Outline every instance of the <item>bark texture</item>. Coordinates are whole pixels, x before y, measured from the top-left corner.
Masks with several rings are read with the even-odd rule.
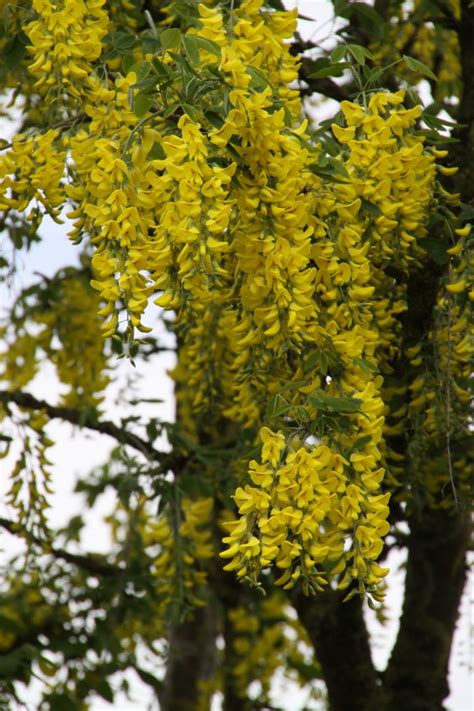
[[[294,595],[293,602],[298,614],[310,637],[322,669],[324,679],[327,686],[329,702],[331,711],[381,711],[384,707],[383,691],[372,663],[368,633],[363,616],[362,603],[360,597],[355,597],[345,603],[341,602],[347,593],[328,591],[316,597],[306,597],[301,592]]]
[[[168,642],[169,646],[169,656],[163,690],[159,697],[161,711],[195,711],[199,708],[209,708],[209,689],[206,689],[206,681],[211,679],[216,671],[217,663],[217,654],[216,643],[217,627],[215,611],[209,603],[206,607],[195,608],[192,618],[171,626]]]
[[[448,678],[448,665],[459,605],[467,574],[466,553],[469,537],[469,520],[467,514],[435,510],[423,513],[422,519],[412,520],[405,588],[405,597],[398,636],[384,678],[384,686],[387,692],[387,711],[440,711],[444,708],[443,701],[449,693]]]

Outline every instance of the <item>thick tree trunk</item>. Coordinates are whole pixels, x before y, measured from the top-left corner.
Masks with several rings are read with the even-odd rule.
[[[397,640],[383,680],[387,692],[387,711],[437,711],[443,708],[443,700],[448,694],[448,664],[459,607],[466,577],[466,556],[469,539],[469,519],[466,511],[433,510],[423,510],[419,517],[411,519],[404,603]],[[461,19],[454,25],[459,41],[463,89],[458,112],[458,120],[463,126],[454,132],[459,143],[453,145],[450,152],[453,164],[460,168],[458,174],[452,178],[448,187],[459,192],[463,201],[472,203],[474,178],[474,84],[472,80],[474,73],[474,10],[469,0],[461,0]],[[408,294],[410,305],[409,312],[414,318],[412,323],[404,322],[404,329],[407,342],[411,335],[420,338],[423,320],[431,318],[430,310],[423,302],[429,292],[435,293],[430,283],[416,275]],[[431,279],[437,276],[430,271]]]
[[[398,636],[383,680],[388,699],[387,711],[439,711],[444,708],[442,701],[449,694],[448,680],[448,665],[458,611],[466,576],[466,553],[469,537],[469,523],[467,514],[455,514],[441,510],[424,511],[422,519],[411,522],[404,603]]]
[[[443,698],[449,694],[448,667],[454,631],[467,572],[466,553],[469,540],[469,519],[466,513],[460,514],[439,509],[425,512],[420,520],[412,521],[404,603],[399,632],[386,672],[379,676],[372,665],[368,634],[363,617],[361,600],[357,597],[343,604],[341,595],[331,591],[317,598],[306,598],[300,593],[293,595],[293,604],[314,645],[327,687],[330,711],[443,711]]]
[[[247,698],[243,698],[238,694],[235,681],[234,666],[236,658],[233,646],[235,635],[232,623],[228,615],[226,613],[224,623],[224,639],[225,643],[223,669],[223,690],[224,694],[223,707],[223,711],[252,711],[252,702]]]
[[[453,179],[453,188],[459,192],[463,201],[473,204],[474,168],[474,44],[474,8],[469,0],[461,0],[461,19],[457,27],[457,31],[460,48],[460,56],[463,88],[457,118],[462,127],[454,132],[454,136],[458,139],[459,143],[453,145],[450,151],[453,164],[460,168],[459,172]]]
[[[346,593],[328,591],[317,597],[306,597],[301,593],[296,593],[292,600],[300,619],[313,643],[318,660],[321,666],[328,693],[330,711],[382,711],[384,707],[383,691],[372,663],[368,633],[363,616],[362,603],[358,596],[345,603],[341,602]]]
[[[217,628],[215,610],[209,603],[206,607],[195,608],[190,619],[180,623],[176,623],[171,626],[169,638],[169,655],[163,691],[159,698],[161,711],[203,711],[210,708],[210,691],[214,691],[214,685],[207,689],[206,681],[211,680],[217,669],[217,655],[216,642]]]

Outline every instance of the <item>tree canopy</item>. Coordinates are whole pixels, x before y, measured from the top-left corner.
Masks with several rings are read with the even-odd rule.
[[[20,709],[24,684],[39,683],[38,709],[89,709],[97,695],[112,703],[131,669],[147,685],[161,710],[207,710],[218,693],[226,711],[270,708],[273,680],[282,673],[308,691],[308,701],[335,711],[442,710],[451,645],[466,573],[469,492],[473,468],[470,428],[473,276],[472,240],[474,157],[474,11],[469,0],[333,2],[329,37],[306,38],[297,22],[309,20],[275,0],[1,0],[0,75],[4,117],[15,117],[14,138],[0,141],[1,273],[14,286],[20,257],[41,239],[44,216],[67,225],[79,259],[50,277],[39,276],[18,294],[2,319],[1,450],[10,478],[1,529],[22,542],[21,551],[4,561],[0,589],[0,706]],[[116,494],[116,510],[108,520],[111,543],[107,556],[85,551],[80,544],[84,519],[79,515],[58,531],[48,503],[52,492],[50,424],[59,419],[113,440],[110,457],[76,485],[90,508],[106,490]],[[170,423],[147,413],[160,396],[162,373],[149,397],[141,402],[125,387],[122,398],[134,408],[131,418],[105,414],[104,397],[115,382],[117,357],[139,375],[165,348],[158,321],[176,338],[176,419]],[[387,552],[394,548],[407,550],[405,597],[398,636],[385,671],[374,669],[363,609],[365,600],[383,618]],[[47,362],[54,369],[62,391],[55,400],[35,396],[35,379]]]

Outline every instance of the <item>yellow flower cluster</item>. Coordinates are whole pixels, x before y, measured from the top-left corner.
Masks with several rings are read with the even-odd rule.
[[[323,431],[321,445],[300,441],[284,430],[277,435],[264,427],[260,433],[263,442],[262,463],[251,462],[249,474],[254,486],[239,487],[235,496],[241,519],[228,523],[227,549],[222,555],[232,560],[225,568],[237,571],[237,576],[256,582],[260,569],[274,565],[283,572],[276,582],[290,588],[301,577],[308,589],[319,589],[334,578],[343,589],[353,578],[378,596],[376,588],[387,571],[374,563],[382,548],[382,538],[388,531],[388,494],[379,493],[383,474],[381,449],[384,405],[380,396],[381,378],[374,375],[378,367],[385,368],[398,349],[396,315],[406,308],[404,293],[382,269],[389,263],[404,271],[423,254],[416,242],[426,236],[426,217],[432,202],[435,173],[434,156],[424,151],[422,140],[412,134],[420,109],[407,110],[402,107],[404,92],[375,94],[366,107],[343,101],[342,108],[347,126],[332,125],[334,134],[340,143],[344,179],[323,189],[310,181],[315,216],[311,224],[308,256],[316,267],[308,270],[308,291],[311,308],[303,334],[332,361],[329,382],[322,371],[304,368],[305,340],[302,349],[294,348],[293,374],[279,372],[280,377],[298,383],[289,401],[298,419],[298,406],[306,405],[305,397],[321,386],[330,397],[352,397],[361,402],[359,414],[349,415],[350,429],[339,433]],[[251,290],[258,294],[255,248],[249,257]],[[247,328],[245,357],[253,362],[257,352]],[[282,347],[281,327],[274,313],[274,347]],[[306,424],[320,416],[317,405],[305,409]],[[236,419],[243,410],[243,400],[226,411]],[[296,278],[305,270],[306,260],[296,262],[293,256],[292,266],[300,266]],[[270,362],[269,373],[275,378],[278,369]],[[300,256],[302,251],[292,244],[290,251]],[[264,341],[267,357],[273,341]],[[272,283],[268,277],[261,284]],[[253,381],[254,403],[256,386]]]
[[[102,393],[109,383],[108,370],[108,346],[101,336],[100,327],[101,323],[98,311],[100,304],[98,296],[90,287],[84,275],[72,272],[42,287],[43,295],[31,314],[27,312],[4,335],[9,348],[3,356],[3,366],[0,372],[0,377],[6,381],[12,389],[21,389],[30,383],[35,376],[44,354],[54,366],[60,383],[69,387],[62,397],[62,404],[72,407],[97,407],[102,401]]]
[[[59,610],[58,605],[53,612],[50,601],[46,599],[39,585],[38,575],[37,571],[31,571],[29,584],[25,584],[16,573],[11,573],[8,577],[8,594],[2,593],[0,600],[0,615],[3,621],[0,633],[0,652],[5,653],[13,649],[17,639],[22,637],[33,629],[40,629],[54,616],[66,621],[66,615],[63,609]]]
[[[229,275],[222,265],[229,248],[227,241],[221,238],[228,230],[231,206],[228,195],[229,185],[235,170],[235,164],[224,167],[208,163],[209,152],[200,127],[185,114],[178,121],[179,136],[169,136],[162,141],[167,158],[154,162],[154,168],[164,168],[162,175],[149,175],[156,199],[165,201],[156,232],[156,249],[160,254],[155,274],[155,286],[165,293],[154,302],[161,306],[176,309],[181,316],[181,311],[202,312],[213,303],[213,295],[229,283]],[[168,264],[163,263],[166,255]]]
[[[236,402],[240,420],[256,421],[259,412],[252,386],[240,379],[248,366],[250,349],[254,350],[254,362],[260,363],[261,379],[273,366],[282,344],[302,344],[305,327],[312,315],[311,269],[307,267],[310,247],[307,215],[311,215],[311,196],[305,194],[306,180],[300,173],[309,159],[307,149],[302,149],[298,136],[288,129],[285,110],[274,111],[276,100],[295,102],[287,81],[296,78],[296,63],[284,40],[295,28],[295,14],[260,12],[261,2],[244,3],[234,12],[232,34],[219,11],[199,4],[202,27],[189,31],[190,36],[225,38],[218,69],[230,82],[229,110],[221,130],[194,123],[188,115],[181,116],[174,132],[163,131],[164,121],[151,115],[138,125],[128,106],[128,94],[137,77],[132,73],[110,86],[91,78],[85,112],[92,118],[90,125],[71,139],[73,185],[67,191],[78,207],[70,215],[75,221],[74,238],[89,233],[96,248],[93,258],[94,284],[107,304],[101,313],[110,318],[103,328],[105,336],[116,332],[119,309],[127,308],[131,333],[134,328],[145,330],[141,318],[153,290],[162,292],[156,304],[177,311],[188,387],[194,407],[208,400],[220,382],[229,402]],[[270,74],[275,86],[260,91],[251,86],[252,70]],[[216,372],[215,348],[203,348],[210,343],[219,344],[217,350],[226,354],[225,372]],[[153,149],[158,142],[165,157],[156,159]],[[267,355],[267,345],[276,350],[270,359]],[[111,111],[111,103],[120,108]]]
[[[461,72],[459,39],[457,32],[437,25],[431,26],[425,25],[420,27],[413,43],[412,53],[434,71],[438,79],[438,83],[433,91],[437,102],[457,93]]]
[[[179,510],[169,510],[168,514],[157,521],[146,519],[142,534],[145,546],[151,550],[159,545],[160,551],[155,560],[152,569],[157,581],[157,589],[162,597],[162,603],[164,607],[177,603],[180,596],[179,604],[185,603],[198,606],[204,604],[203,591],[207,579],[206,564],[215,554],[210,525],[213,508],[213,498],[200,498],[196,499],[182,498]]]
[[[275,103],[281,97],[290,102],[295,114],[300,110],[288,93],[287,83],[297,76],[295,59],[291,57],[284,40],[294,29],[295,13],[261,13],[261,2],[248,2],[235,9],[233,31],[228,37],[224,19],[218,10],[200,7],[202,36],[209,37],[214,34],[222,45],[219,68],[233,88],[229,93],[229,110],[222,127],[208,131],[207,155],[238,155],[227,169],[232,179],[225,194],[221,191],[215,210],[221,217],[215,226],[219,236],[219,262],[212,271],[212,306],[214,317],[213,339],[229,357],[217,375],[211,361],[204,372],[207,382],[220,381],[230,405],[225,414],[232,419],[256,422],[265,396],[267,376],[274,371],[281,350],[293,347],[300,349],[305,336],[305,328],[314,316],[311,281],[314,274],[309,266],[311,229],[307,221],[312,212],[312,196],[304,192],[311,175],[305,168],[309,160],[308,151],[301,146],[299,136],[287,127],[287,115],[283,109],[275,110]],[[209,325],[199,324],[195,319],[189,334],[193,341],[184,336],[184,351],[203,351],[201,342],[209,340]],[[268,76],[270,85],[257,92],[251,83],[256,71]],[[169,304],[182,303],[180,283],[175,288]],[[249,382],[250,364],[257,373],[261,389]],[[202,389],[197,388],[194,398],[195,406],[208,399]],[[196,374],[203,382],[201,363],[196,362]],[[209,230],[210,222],[203,222]]]
[[[19,212],[25,211],[30,207],[27,218],[37,226],[41,221],[42,214],[40,206],[55,220],[59,220],[60,208],[64,201],[64,187],[62,181],[64,174],[65,153],[59,131],[51,129],[44,133],[30,136],[21,133],[14,137],[11,148],[0,154],[0,210],[15,210]]]
[[[233,608],[227,613],[232,625],[232,647],[231,651],[232,667],[231,672],[234,678],[234,685],[237,695],[244,699],[248,697],[248,688],[255,679],[262,684],[261,697],[269,701],[272,681],[277,670],[298,670],[303,664],[308,665],[301,647],[307,640],[304,630],[298,622],[289,616],[285,597],[277,592],[268,597],[244,606]],[[307,686],[307,678],[299,680],[303,686]]]
[[[360,200],[365,200],[376,206],[381,214],[370,221],[369,235],[371,243],[370,257],[378,267],[389,263],[404,268],[421,252],[415,242],[426,235],[428,209],[432,203],[435,172],[434,156],[423,148],[423,139],[411,133],[422,112],[421,105],[407,110],[402,105],[406,93],[402,90],[394,94],[381,92],[373,95],[366,110],[361,106],[343,100],[341,107],[347,125],[345,129],[333,123],[332,129],[337,140],[349,149],[345,164],[354,193],[354,200],[344,207],[349,214],[358,213],[361,208]]]
[[[98,59],[102,51],[102,40],[108,30],[109,18],[103,7],[105,0],[60,0],[56,2],[49,0],[33,0],[32,9],[37,14],[37,18],[24,27],[31,44],[29,48],[34,60],[29,66],[29,71],[38,78],[35,84],[35,89],[48,94],[50,101],[57,101],[60,97],[55,92],[65,91],[69,97],[79,98],[90,74],[92,63]]]
[[[78,206],[67,215],[75,221],[71,237],[79,241],[87,233],[96,247],[92,260],[95,280],[91,283],[100,293],[105,305],[99,312],[110,319],[104,324],[104,335],[111,335],[116,332],[118,321],[118,309],[126,307],[132,326],[145,329],[139,322],[153,289],[144,271],[156,262],[156,252],[148,234],[155,224],[152,209],[155,201],[150,194],[150,181],[141,169],[158,133],[153,129],[145,129],[134,143],[132,129],[137,120],[129,107],[128,90],[136,80],[135,73],[130,73],[126,78],[118,77],[110,89],[93,76],[88,80],[89,96],[84,108],[91,121],[87,130],[83,129],[70,138],[69,142],[73,164],[71,170],[75,180],[66,189],[68,195]]]
[[[275,565],[282,573],[275,583],[289,590],[300,577],[306,590],[322,590],[334,576],[339,576],[339,588],[346,588],[352,578],[366,580],[369,586],[376,584],[389,571],[381,568],[374,562],[382,550],[382,538],[390,530],[387,522],[389,494],[379,495],[378,490],[384,473],[381,467],[376,468],[376,459],[373,454],[354,452],[348,461],[325,445],[287,447],[284,436],[263,427],[260,434],[263,443],[261,463],[251,461],[249,474],[254,486],[239,487],[234,496],[241,518],[224,524],[231,534],[223,540],[229,547],[220,557],[233,559],[225,566],[225,570],[236,570],[238,578],[249,577],[255,584],[262,568]],[[345,541],[348,535],[353,535],[353,548],[345,552]],[[349,484],[345,469],[349,465],[353,473]]]

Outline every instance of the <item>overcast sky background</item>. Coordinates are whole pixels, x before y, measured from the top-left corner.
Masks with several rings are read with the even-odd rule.
[[[88,520],[81,541],[84,550],[103,552],[108,550],[110,540],[102,518],[113,508],[113,496],[102,496],[95,511],[86,511],[81,498],[73,493],[76,481],[88,473],[92,467],[105,460],[113,443],[108,437],[76,431],[71,425],[54,422],[51,426],[51,437],[56,443],[51,451],[55,493],[52,499],[51,521],[53,526],[62,526],[74,515],[81,513]],[[44,241],[32,248],[29,254],[21,257],[21,267],[12,292],[0,284],[0,302],[2,309],[8,305],[21,288],[32,281],[35,271],[50,277],[60,268],[77,262],[77,249],[67,241],[68,226],[58,226],[47,217],[40,230]],[[472,657],[472,599],[473,587],[471,582],[464,594],[461,617],[455,637],[450,679],[452,691],[447,703],[448,711],[471,711],[473,707],[472,675],[469,669],[469,661]],[[397,553],[391,555],[389,561],[391,572],[388,578],[388,602],[389,620],[383,628],[377,621],[372,611],[367,610],[367,617],[373,640],[373,651],[376,667],[383,668],[388,658],[397,630],[403,590],[403,557]],[[144,411],[166,420],[172,420],[174,415],[172,383],[166,373],[174,364],[174,354],[164,353],[154,359],[153,363],[140,367],[140,379],[137,383],[138,396],[161,398],[162,404],[144,406]],[[301,13],[315,18],[315,23],[301,22],[301,30],[305,36],[329,37],[334,30],[331,18],[331,3],[326,0],[302,0],[298,4]],[[121,697],[112,705],[100,699],[92,701],[91,711],[145,711],[150,698],[149,690],[131,673],[133,701]],[[46,363],[44,370],[29,390],[37,396],[53,402],[60,390],[52,367]],[[305,702],[306,694],[292,687],[285,688],[278,682],[274,702],[289,711],[297,709]],[[111,420],[118,411],[121,418],[125,414],[122,407],[117,411],[117,389],[107,397],[105,411]],[[0,502],[6,489],[10,460],[0,460]],[[8,554],[13,550],[14,539],[4,533],[0,540],[0,553]],[[121,361],[117,366],[123,383],[134,370],[128,361]],[[28,695],[31,711],[36,708],[36,692],[33,686]],[[8,137],[13,129],[4,122],[0,126],[0,137]],[[163,345],[172,345],[171,336],[162,331]],[[9,515],[8,507],[0,503],[0,515]],[[221,706],[216,700],[215,711]],[[288,7],[297,4],[288,2]]]

